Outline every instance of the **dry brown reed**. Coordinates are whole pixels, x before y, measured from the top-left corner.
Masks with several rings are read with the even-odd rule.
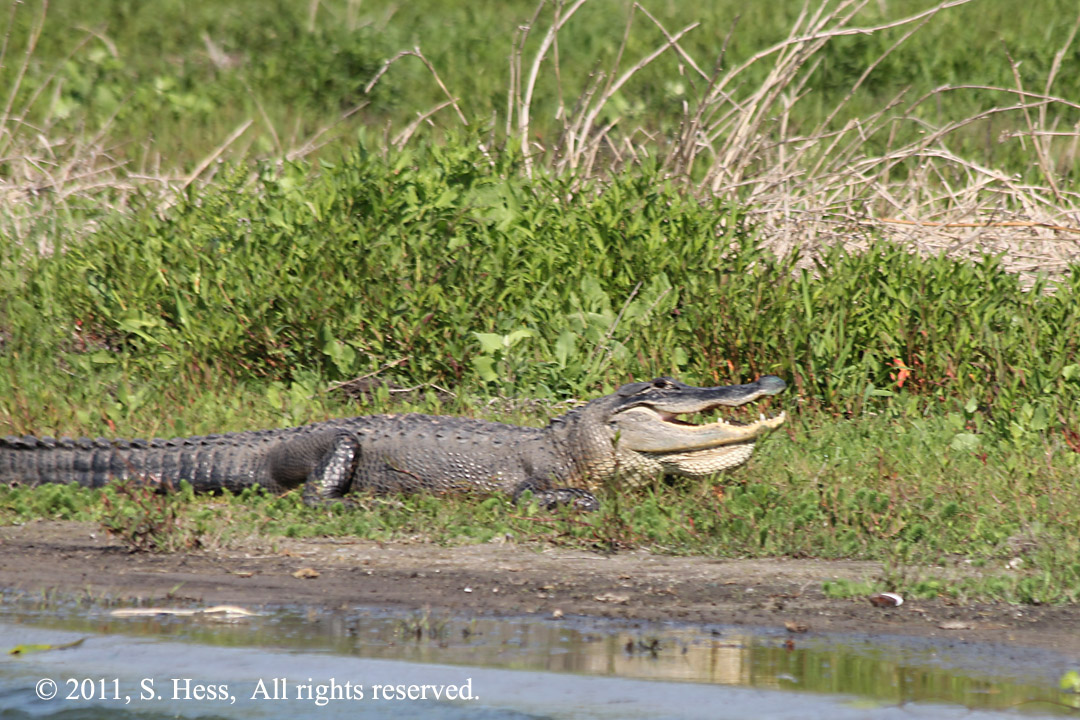
[[[659,162],[667,176],[683,180],[698,194],[733,199],[746,207],[764,242],[782,254],[797,248],[808,259],[826,244],[862,248],[874,237],[883,237],[925,252],[972,258],[987,253],[1002,255],[1007,267],[1025,275],[1060,273],[1080,258],[1080,194],[1059,182],[1059,168],[1076,165],[1080,130],[1058,130],[1059,115],[1080,109],[1080,104],[1052,94],[1052,86],[1080,24],[1080,17],[1059,53],[1040,92],[1026,90],[1017,71],[1015,87],[944,85],[911,101],[904,90],[871,115],[837,121],[876,66],[934,17],[971,0],[948,0],[922,12],[890,22],[863,27],[855,24],[867,0],[826,0],[815,7],[805,6],[784,40],[731,67],[725,61],[725,46],[711,64],[693,56],[680,42],[697,24],[671,32],[637,2],[629,13],[622,46],[610,68],[594,73],[569,112],[560,104],[555,115],[563,120],[558,140],[545,147],[529,137],[534,87],[545,63],[552,67],[560,86],[564,76],[557,59],[558,35],[586,0],[563,5],[542,0],[532,20],[516,37],[511,58],[508,134],[513,127],[526,157],[526,172],[542,161],[553,170],[590,178],[650,159]],[[869,65],[825,119],[806,134],[793,131],[792,110],[803,97],[824,46],[839,36],[879,32],[902,27],[901,37]],[[618,119],[598,124],[608,103],[637,73],[664,53],[675,53],[690,90],[677,133],[664,137],[640,127],[622,127]],[[1023,120],[1006,124],[1022,128],[998,139],[1023,143],[1038,170],[1038,183],[1027,182],[1001,168],[974,161],[957,151],[959,130],[1001,114]],[[931,125],[917,111],[947,94],[975,91],[1000,97],[999,103],[973,116]],[[638,14],[661,30],[665,42],[624,70],[624,50]],[[548,6],[553,7],[543,42],[526,58],[526,40]],[[744,83],[749,68],[760,63],[771,63],[763,83]]]

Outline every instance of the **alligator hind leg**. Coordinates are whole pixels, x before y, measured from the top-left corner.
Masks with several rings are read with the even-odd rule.
[[[343,497],[350,491],[362,451],[360,442],[354,435],[342,432],[335,434],[332,442],[311,471],[307,475],[303,489],[302,498],[306,505],[317,507],[339,501],[349,502]]]

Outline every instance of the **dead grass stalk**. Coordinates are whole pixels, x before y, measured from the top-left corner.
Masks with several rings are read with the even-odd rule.
[[[1053,94],[1052,86],[1080,26],[1080,17],[1057,54],[1042,92],[1026,90],[1017,71],[1015,87],[946,84],[911,101],[905,89],[872,114],[838,123],[844,109],[883,60],[938,15],[971,0],[950,0],[904,18],[867,26],[855,25],[867,0],[829,0],[803,8],[786,39],[729,68],[725,62],[726,42],[712,66],[688,52],[681,39],[697,27],[696,22],[672,33],[640,4],[631,5],[622,45],[609,68],[592,73],[571,109],[562,106],[564,70],[558,64],[558,36],[586,0],[553,5],[547,31],[529,58],[525,43],[550,4],[545,0],[515,38],[511,55],[507,134],[521,144],[528,174],[542,160],[553,170],[591,179],[650,158],[659,160],[664,171],[701,195],[730,198],[746,206],[765,243],[780,253],[798,250],[808,262],[825,246],[839,244],[859,250],[877,235],[911,247],[913,251],[976,258],[985,253],[1001,255],[1007,267],[1030,278],[1039,273],[1058,274],[1080,258],[1080,194],[1059,180],[1062,169],[1076,165],[1080,129],[1058,130],[1063,116],[1078,109],[1076,103]],[[822,48],[840,36],[875,33],[903,27],[897,39],[873,61],[818,125],[802,133],[791,117],[820,61]],[[619,116],[605,111],[615,94],[628,85],[642,69],[666,53],[674,53],[691,88],[677,133],[663,133],[648,127],[625,127]],[[1036,183],[961,153],[961,129],[1002,116],[1013,129],[998,142],[1018,141],[1033,154],[1038,171]],[[559,101],[555,114],[563,123],[557,140],[545,146],[529,135],[536,84],[546,61],[553,65]],[[951,93],[975,92],[998,101],[975,115],[932,124],[921,111]],[[664,43],[623,70],[626,43],[639,14],[662,31]],[[763,82],[745,83],[750,67],[771,62]]]

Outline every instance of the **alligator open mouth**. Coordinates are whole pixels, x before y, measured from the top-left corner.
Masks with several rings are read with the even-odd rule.
[[[737,419],[725,418],[709,419],[709,415],[718,410],[720,405],[710,410],[700,411],[687,417],[675,413],[659,411],[652,408],[660,421],[678,426],[695,428],[713,425],[725,425],[742,428],[755,426],[761,423],[777,422],[770,428],[781,424],[787,416],[783,410],[777,416],[767,416],[762,412],[756,421],[746,422]]]
[[[784,412],[772,417],[761,416],[757,421],[744,423],[721,418],[711,422],[698,424],[674,413],[657,410],[648,406],[638,406],[619,413],[615,419],[621,441],[625,447],[639,452],[660,453],[690,452],[720,446],[753,441],[768,431],[780,426],[787,419]]]

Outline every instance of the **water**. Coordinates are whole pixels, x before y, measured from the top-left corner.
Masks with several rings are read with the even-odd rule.
[[[817,637],[719,627],[707,628],[584,620],[455,618],[432,613],[395,614],[376,610],[333,612],[298,609],[227,622],[207,617],[112,618],[101,608],[49,607],[41,611],[8,602],[0,621],[0,718],[283,718],[506,718],[975,718],[1079,712],[1080,697],[1056,691],[1057,678],[1080,662],[1048,652],[996,646],[949,645],[921,640],[874,637]],[[6,653],[19,644],[65,644],[86,637],[80,646],[13,657]],[[57,699],[38,698],[35,687],[41,680],[56,682]]]

